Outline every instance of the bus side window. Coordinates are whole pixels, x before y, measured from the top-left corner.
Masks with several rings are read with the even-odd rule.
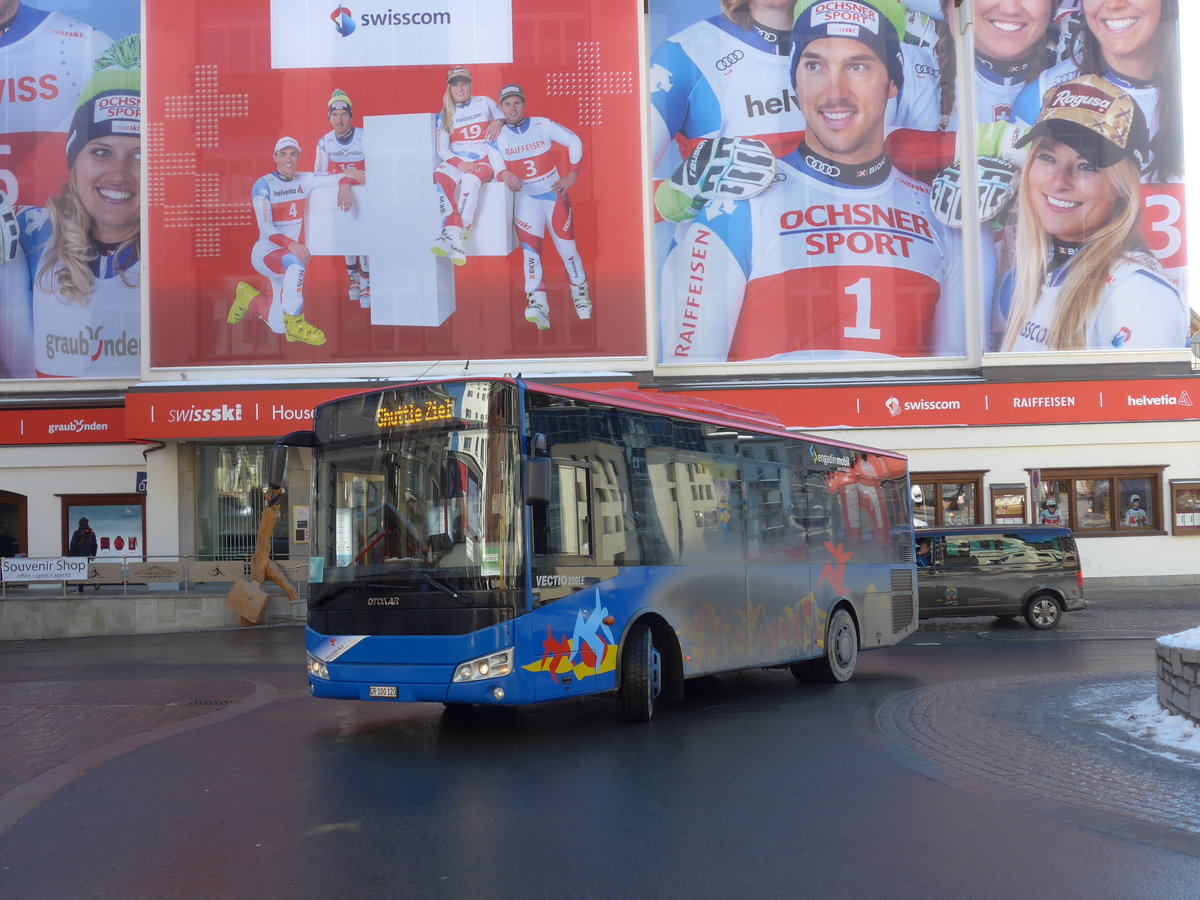
[[[589,472],[588,465],[554,460],[551,472],[551,502],[543,507],[533,506],[534,553],[540,555],[567,556],[591,556],[591,522],[589,494]]]

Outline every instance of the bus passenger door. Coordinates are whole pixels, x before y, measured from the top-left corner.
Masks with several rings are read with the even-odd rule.
[[[815,643],[815,611],[813,603],[808,532],[799,510],[803,502],[804,472],[775,462],[785,457],[786,451],[777,441],[764,441],[742,447],[749,458],[742,461],[743,482],[746,498],[747,619],[749,638],[749,665],[765,665],[790,662],[812,654]]]

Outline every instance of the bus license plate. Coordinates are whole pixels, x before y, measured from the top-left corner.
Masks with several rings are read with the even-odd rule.
[[[370,698],[383,698],[396,699],[398,696],[398,688],[395,686],[369,686],[368,694]]]

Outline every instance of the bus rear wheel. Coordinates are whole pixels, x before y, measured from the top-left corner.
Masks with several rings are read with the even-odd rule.
[[[857,628],[852,615],[842,606],[832,613],[828,623],[824,656],[811,661],[812,674],[818,681],[830,683],[844,683],[852,677],[856,666],[859,644]]]
[[[661,690],[661,657],[654,645],[652,633],[647,625],[638,623],[634,625],[626,641],[621,660],[621,688],[620,692],[624,717],[631,721],[649,721],[653,714],[655,702]]]

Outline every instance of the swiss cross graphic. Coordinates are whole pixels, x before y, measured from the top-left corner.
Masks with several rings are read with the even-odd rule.
[[[148,203],[159,208],[164,227],[193,229],[194,235],[194,253],[197,258],[212,258],[221,256],[221,230],[228,226],[253,225],[253,212],[245,202],[230,202],[222,198],[221,176],[217,173],[197,172],[197,156],[195,150],[168,153],[165,148],[165,129],[160,122],[145,127],[147,151],[156,164],[150,168],[147,184]],[[248,109],[250,95],[243,93],[220,93],[218,86],[218,71],[215,65],[196,65],[195,70],[195,90],[191,96],[169,96],[165,98],[165,120],[191,120],[194,124],[194,149],[216,149],[219,145],[220,112],[232,108]],[[192,180],[191,203],[167,204],[166,177],[184,177]]]
[[[580,126],[594,126],[603,124],[604,97],[632,94],[636,84],[635,74],[632,70],[618,71],[606,71],[601,64],[601,47],[599,42],[579,42],[577,46],[577,71],[547,73],[547,96],[574,96],[578,98],[579,122]]]

